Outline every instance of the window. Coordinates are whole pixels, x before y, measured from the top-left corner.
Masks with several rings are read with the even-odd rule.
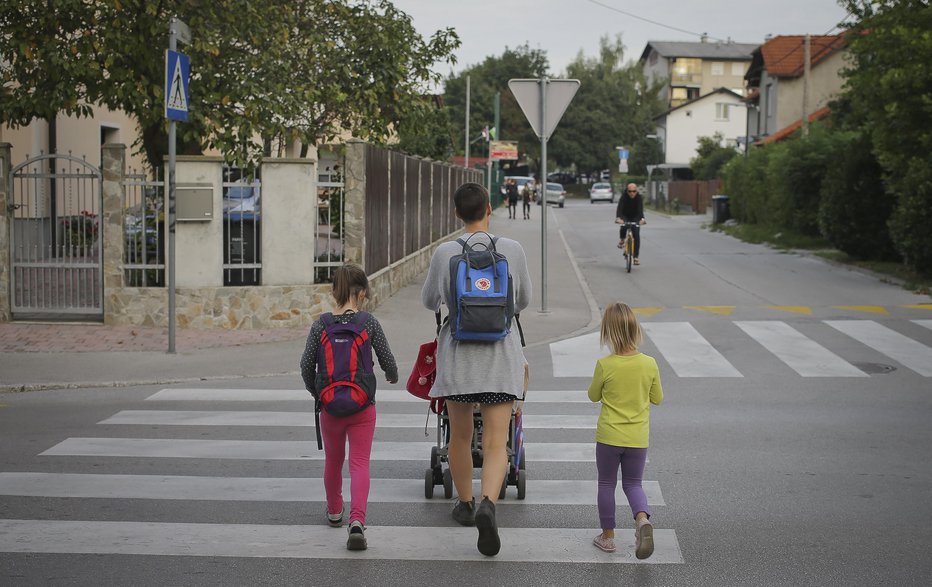
[[[701,84],[702,59],[692,58],[679,58],[674,61],[673,67],[672,82],[674,83]]]
[[[725,69],[725,64],[722,62],[711,62],[711,76],[723,76]]]
[[[729,121],[729,108],[730,104],[726,103],[716,103],[716,107],[715,120],[720,121]]]
[[[744,76],[745,72],[745,64],[742,62],[731,62],[731,75],[736,76]]]

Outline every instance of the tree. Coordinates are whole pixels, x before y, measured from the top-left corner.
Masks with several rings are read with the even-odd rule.
[[[696,179],[701,180],[710,180],[718,178],[722,167],[738,154],[733,147],[723,146],[724,136],[721,132],[717,132],[711,137],[699,137],[696,157],[690,159],[690,166]]]
[[[854,19],[847,37],[852,58],[851,66],[845,73],[846,81],[843,101],[847,107],[841,119],[843,125],[852,129],[862,129],[868,133],[877,159],[882,169],[889,196],[895,198],[896,206],[889,224],[894,243],[908,266],[932,275],[932,176],[929,170],[929,154],[932,150],[932,110],[929,99],[932,88],[932,69],[927,64],[932,51],[932,7],[927,0],[839,0],[841,4]]]
[[[506,48],[501,56],[489,56],[481,63],[447,78],[444,89],[444,99],[447,106],[453,131],[453,144],[457,154],[465,154],[466,80],[469,76],[470,94],[470,127],[471,139],[476,139],[484,126],[494,127],[494,115],[495,93],[501,93],[500,124],[500,134],[497,139],[518,141],[519,151],[533,158],[539,158],[539,141],[527,121],[523,113],[508,88],[507,81],[514,78],[538,78],[547,74],[549,65],[544,51],[529,48],[526,44],[513,49]]]
[[[140,0],[47,0],[44,6],[29,0],[7,0],[0,7],[0,78],[6,90],[0,102],[0,121],[14,126],[27,124],[34,118],[50,118],[57,113],[89,115],[97,103],[132,114],[140,124],[142,148],[153,167],[161,164],[168,142],[163,110],[164,63],[162,49],[167,46],[168,21],[178,15],[192,30],[192,43],[181,48],[190,57],[192,72],[188,122],[179,126],[180,152],[199,152],[206,148],[218,148],[229,159],[243,163],[260,159],[264,145],[273,140],[302,141],[305,145],[326,141],[346,129],[362,139],[379,140],[388,136],[393,128],[425,114],[423,93],[435,76],[430,69],[437,60],[453,61],[452,52],[460,43],[452,29],[439,31],[426,41],[417,34],[409,17],[386,0],[308,0],[257,2],[249,0],[230,0],[220,3],[191,0],[167,0],[157,3]]]
[[[633,155],[646,154],[652,149],[646,136],[654,130],[652,118],[661,111],[656,88],[648,88],[641,69],[635,62],[624,64],[624,47],[619,35],[613,41],[604,36],[600,41],[600,50],[598,58],[586,58],[581,54],[568,66],[567,77],[581,80],[580,88],[563,117],[548,147],[548,151],[559,166],[568,167],[575,165],[579,171],[591,172],[613,167],[618,163],[616,146],[628,146]],[[639,169],[629,168],[631,173],[647,173],[641,167],[652,162],[634,158]]]

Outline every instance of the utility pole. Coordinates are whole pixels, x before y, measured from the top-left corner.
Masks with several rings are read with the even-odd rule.
[[[802,133],[804,137],[808,137],[809,133],[809,103],[810,81],[810,57],[811,53],[810,44],[810,35],[806,34],[804,40],[804,68],[803,91],[802,116]]]
[[[470,143],[470,76],[467,75],[466,82],[466,98],[465,121],[465,159],[464,166],[469,169]]]

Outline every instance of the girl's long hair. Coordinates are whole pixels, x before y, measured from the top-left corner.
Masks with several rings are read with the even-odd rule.
[[[348,303],[349,300],[357,298],[360,292],[365,291],[368,298],[369,290],[368,279],[363,269],[357,265],[353,264],[345,264],[335,270],[333,275],[332,294],[338,306],[342,306]]]
[[[601,344],[608,347],[615,354],[620,354],[632,351],[636,351],[642,340],[643,336],[642,330],[634,312],[628,305],[622,302],[616,302],[608,305],[605,309],[601,326]]]

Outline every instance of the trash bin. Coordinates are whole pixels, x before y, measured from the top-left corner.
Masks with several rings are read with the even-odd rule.
[[[725,195],[713,195],[711,199],[712,201],[712,220],[713,224],[720,224],[730,219],[729,196]]]

